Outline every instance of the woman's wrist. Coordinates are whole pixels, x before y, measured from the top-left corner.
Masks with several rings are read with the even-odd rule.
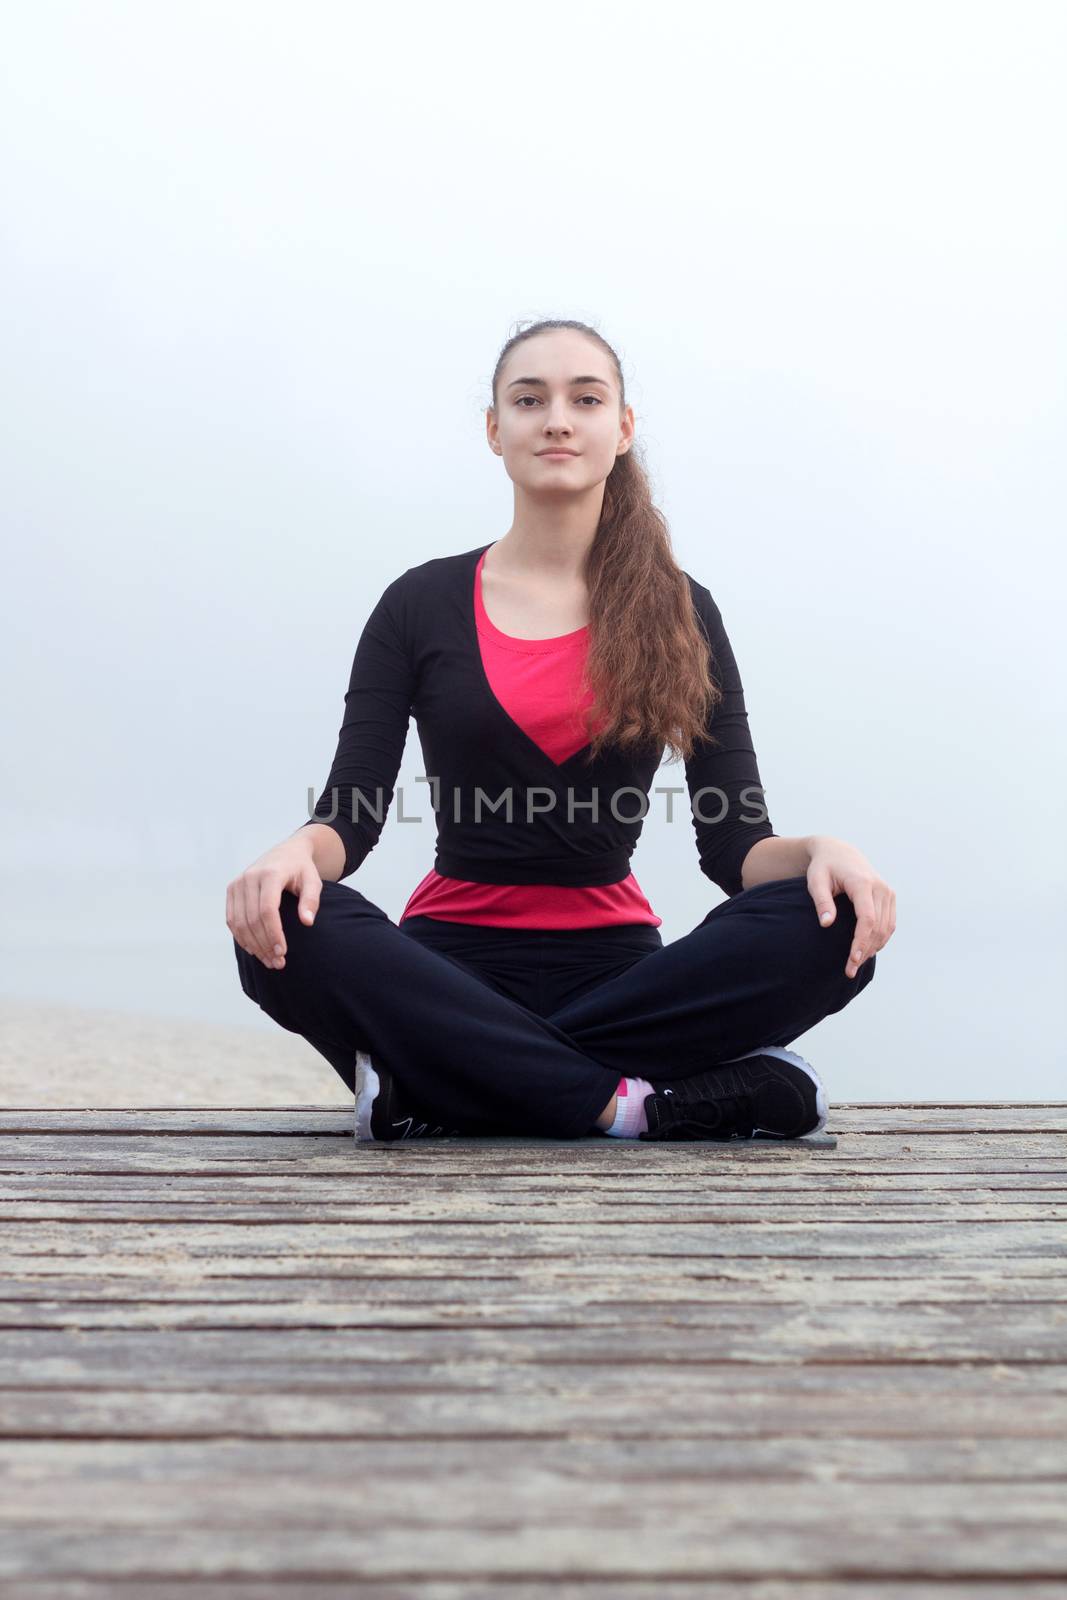
[[[746,855],[742,865],[742,887],[747,889],[762,883],[784,878],[805,875],[812,856],[811,840],[818,837],[784,837],[775,835],[755,842]]]
[[[346,857],[345,844],[339,832],[328,824],[318,823],[309,823],[297,831],[292,837],[308,850],[313,863],[323,881],[338,881],[343,873]]]

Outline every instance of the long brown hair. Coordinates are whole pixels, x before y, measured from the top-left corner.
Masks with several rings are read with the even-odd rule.
[[[695,614],[688,580],[674,558],[667,521],[654,503],[643,457],[636,440],[617,459],[605,482],[601,516],[585,567],[590,616],[586,680],[595,697],[586,715],[592,743],[587,759],[594,760],[609,742],[623,748],[666,745],[670,760],[690,758],[699,739],[717,743],[705,730],[711,712],[724,696],[711,675],[710,648]],[[579,321],[542,319],[514,334],[500,351],[492,377],[492,409],[496,412],[498,382],[505,359],[517,345],[541,333],[557,329],[575,329],[598,343],[611,359],[619,386],[620,416],[626,405],[624,378],[617,353],[596,330]],[[594,736],[591,723],[603,719],[605,726]]]

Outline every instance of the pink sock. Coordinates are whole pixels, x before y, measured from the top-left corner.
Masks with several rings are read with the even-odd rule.
[[[620,1079],[617,1091],[617,1109],[613,1123],[604,1131],[610,1136],[622,1138],[636,1138],[649,1128],[643,1099],[654,1092],[652,1084],[641,1078],[625,1078]]]

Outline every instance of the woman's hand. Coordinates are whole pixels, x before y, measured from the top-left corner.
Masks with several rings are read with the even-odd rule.
[[[268,851],[227,886],[226,922],[237,944],[270,968],[283,969],[286,945],[279,912],[281,894],[286,888],[299,897],[299,915],[302,922],[310,927],[319,908],[322,880],[314,862],[311,840],[294,836]]]
[[[846,978],[854,977],[860,965],[888,942],[896,927],[896,894],[856,847],[842,840],[826,836],[815,836],[811,843],[811,859],[806,873],[807,885],[823,927],[833,926],[836,916],[835,895],[842,892],[848,895],[856,914],[855,939],[845,970]]]

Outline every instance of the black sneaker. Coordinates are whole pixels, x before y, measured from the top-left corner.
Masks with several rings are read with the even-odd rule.
[[[662,1093],[646,1096],[645,1106],[648,1128],[637,1136],[642,1140],[686,1140],[727,1141],[754,1137],[751,1103],[746,1096],[725,1096],[717,1100],[685,1099],[671,1087],[665,1087]]]
[[[821,1080],[809,1063],[796,1054],[780,1047],[765,1046],[699,1074],[669,1082],[653,1082],[654,1093],[644,1099],[649,1130],[639,1135],[641,1139],[723,1140],[761,1138],[793,1139],[822,1130],[827,1124],[828,1108]]]
[[[457,1129],[449,1130],[431,1124],[408,1111],[399,1103],[395,1078],[385,1067],[374,1062],[368,1053],[360,1051],[356,1055],[355,1090],[355,1139],[360,1142],[391,1142],[414,1137],[433,1136],[449,1136],[460,1133]]]

